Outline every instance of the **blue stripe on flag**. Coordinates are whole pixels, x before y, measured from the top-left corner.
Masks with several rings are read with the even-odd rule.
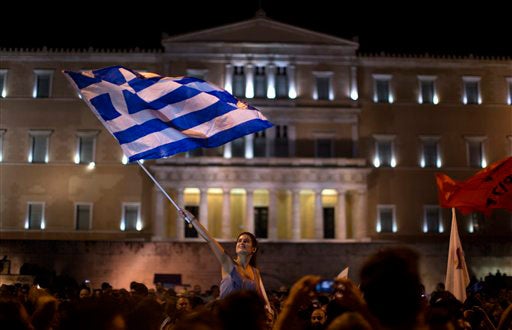
[[[78,73],[70,71],[63,71],[70,76],[70,77],[75,83],[79,89],[82,89],[87,87],[95,83],[97,83],[101,81],[101,79],[97,78],[93,78],[86,76],[81,73]]]
[[[200,93],[200,91],[184,86],[182,86],[151,102],[147,102],[138,96],[138,95],[126,90],[123,90],[123,94],[125,98],[126,104],[128,109],[128,113],[133,114],[146,109],[151,109],[158,110],[171,104],[180,102],[190,98]]]
[[[117,111],[112,103],[109,93],[104,93],[106,94],[101,94],[95,97],[90,100],[91,104],[95,107],[96,110],[103,119],[103,120],[108,121],[116,118],[122,115]]]
[[[173,120],[166,122],[159,119],[155,111],[155,119],[150,120],[138,125],[135,125],[125,130],[113,133],[118,140],[120,144],[130,143],[140,138],[152,133],[161,131],[168,128],[173,128],[179,131],[190,129],[238,108],[219,102],[218,102],[203,109],[179,117]]]
[[[109,67],[96,70],[92,71],[94,75],[102,80],[107,81],[114,84],[119,85],[126,83],[126,79],[120,71],[120,69],[125,69],[121,66],[115,66],[113,67]],[[126,69],[128,71],[132,72],[132,70]]]
[[[153,85],[162,79],[162,77],[158,77],[146,78],[141,77],[141,78],[131,80],[127,83],[136,91],[134,92],[138,92]]]
[[[129,157],[129,161],[131,162],[142,159],[157,159],[171,156],[175,154],[188,151],[202,147],[208,148],[217,147],[235,139],[273,126],[269,121],[255,119],[236,126],[224,131],[218,133],[206,139],[194,138],[188,138],[156,147],[152,149],[134,155]]]

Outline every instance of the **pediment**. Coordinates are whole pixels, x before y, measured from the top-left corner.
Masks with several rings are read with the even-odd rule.
[[[273,20],[266,17],[257,17],[252,19],[218,27],[180,35],[167,37],[161,41],[163,45],[175,43],[196,43],[200,42],[231,43],[269,43],[292,44],[309,44],[337,46],[343,46],[351,48],[358,48],[358,43],[326,34],[305,29]]]

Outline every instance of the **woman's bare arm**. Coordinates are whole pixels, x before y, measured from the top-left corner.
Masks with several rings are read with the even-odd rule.
[[[211,234],[191,213],[183,209],[178,212],[184,219],[187,218],[190,220],[192,225],[200,235],[208,244],[210,248],[214,254],[221,264],[222,268],[224,272],[229,273],[233,266],[233,262],[231,258],[226,254],[224,248],[220,244]]]

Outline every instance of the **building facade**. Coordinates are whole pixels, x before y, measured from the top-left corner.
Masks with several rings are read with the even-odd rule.
[[[190,241],[200,240],[196,232],[177,216],[176,210],[136,164],[127,164],[119,146],[69,85],[61,71],[95,69],[112,65],[123,65],[135,70],[153,72],[167,76],[193,76],[210,81],[255,106],[274,124],[272,128],[231,142],[219,148],[196,150],[170,158],[145,162],[146,166],[178,204],[187,208],[219,239],[233,240],[239,232],[249,230],[267,242],[364,242],[380,240],[428,240],[447,237],[451,218],[449,211],[439,208],[434,173],[443,172],[458,180],[464,180],[491,163],[512,155],[512,60],[508,58],[443,57],[357,54],[358,43],[277,22],[263,16],[242,22],[183,35],[163,38],[163,50],[104,50],[28,49],[0,50],[0,235],[2,239]],[[512,234],[512,220],[509,213],[496,211],[487,221],[479,213],[459,218],[459,228],[462,236],[506,238]]]

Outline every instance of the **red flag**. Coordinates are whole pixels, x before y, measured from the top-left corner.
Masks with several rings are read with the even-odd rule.
[[[466,181],[458,182],[452,179],[445,174],[437,173],[436,178],[438,189],[439,202],[442,207],[451,208],[456,208],[464,214],[468,214],[474,212],[482,212],[488,216],[495,209],[505,209],[512,212],[512,156],[492,164],[477,173]]]

